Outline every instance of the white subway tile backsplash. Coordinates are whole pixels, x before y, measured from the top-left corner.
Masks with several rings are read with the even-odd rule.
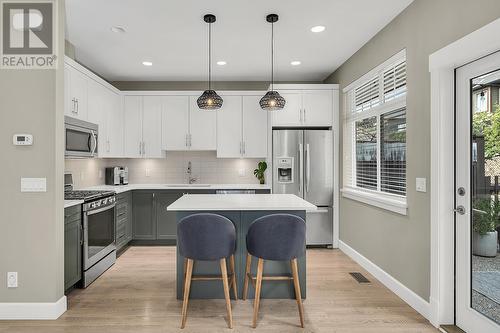
[[[218,183],[222,184],[235,183],[258,183],[252,172],[257,166],[260,159],[218,159],[215,152],[196,151],[198,152],[167,152],[166,158],[160,159],[65,159],[65,171],[72,173],[76,189],[86,187],[104,184],[104,168],[114,166],[127,166],[129,170],[129,183],[186,183],[188,178],[186,173],[189,160],[192,164],[192,176],[196,178],[198,183]],[[98,175],[101,170],[101,179]]]

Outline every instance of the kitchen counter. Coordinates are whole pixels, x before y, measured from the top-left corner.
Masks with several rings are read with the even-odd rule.
[[[318,207],[292,194],[258,194],[254,195],[248,194],[189,194],[183,196],[179,199],[167,207],[168,211],[260,211],[314,211]]]
[[[83,188],[85,190],[111,190],[116,192],[117,194],[133,190],[226,190],[230,189],[239,190],[267,190],[271,189],[271,185],[265,184],[266,185],[254,184],[185,184],[129,184],[127,185],[119,185],[115,186],[111,185],[101,185]]]
[[[78,205],[80,205],[85,201],[81,200],[64,200],[64,208],[67,208],[72,207]]]

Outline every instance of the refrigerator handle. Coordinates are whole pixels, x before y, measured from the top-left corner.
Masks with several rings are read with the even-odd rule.
[[[310,149],[309,144],[306,144],[306,192],[309,192],[310,172]]]
[[[303,160],[303,144],[299,144],[299,194],[302,194],[303,174],[304,165]]]

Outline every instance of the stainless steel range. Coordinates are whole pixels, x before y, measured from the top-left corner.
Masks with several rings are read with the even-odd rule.
[[[84,200],[83,207],[83,255],[83,270],[82,285],[84,289],[89,285],[115,263],[116,259],[115,226],[115,210],[116,200],[114,191],[74,191],[70,189],[65,191],[65,200]]]

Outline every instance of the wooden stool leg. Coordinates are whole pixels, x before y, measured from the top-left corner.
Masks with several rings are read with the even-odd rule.
[[[300,324],[303,329],[304,327],[304,314],[302,300],[301,295],[300,284],[298,275],[297,260],[296,258],[295,258],[291,260],[291,266],[292,272],[295,291],[296,300],[298,307],[300,319]]]
[[[232,318],[232,314],[230,298],[229,291],[228,277],[227,273],[226,260],[227,259],[224,258],[220,259],[220,264],[222,275],[224,291],[225,298],[228,317],[228,326],[229,328],[233,328]]]
[[[237,301],[238,298],[238,292],[236,278],[235,264],[234,253],[230,258],[230,266],[232,277],[232,285],[234,296]]]
[[[257,271],[256,286],[255,290],[254,309],[253,319],[252,328],[256,328],[257,324],[257,320],[260,302],[261,287],[262,283],[263,267],[264,260],[260,258],[258,260]]]
[[[182,330],[185,326],[187,317],[187,310],[188,306],[189,296],[191,281],[193,265],[193,260],[188,258],[186,268],[186,272],[184,288],[184,297],[183,301],[182,312],[181,328]]]
[[[244,285],[242,299],[245,300],[247,299],[248,289],[249,279],[249,275],[251,272],[251,266],[252,256],[248,253],[247,252],[246,265],[245,276],[244,281]]]

